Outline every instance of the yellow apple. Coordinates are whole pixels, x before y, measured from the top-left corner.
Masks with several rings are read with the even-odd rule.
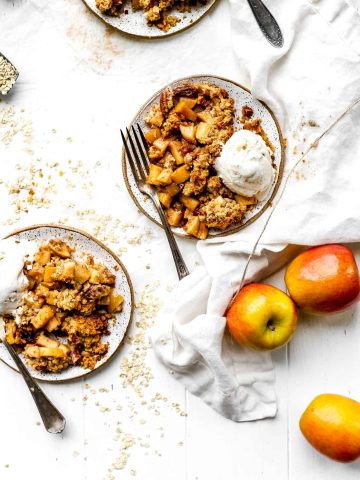
[[[303,414],[300,420],[300,428],[303,434],[310,444],[321,453],[336,461],[345,463],[355,461],[360,455],[360,403],[350,398],[341,395],[331,394],[323,394],[316,397],[309,405]]]
[[[272,350],[280,347],[287,343],[291,338],[297,326],[297,308],[291,298],[282,291],[271,285],[254,283],[246,286],[240,290],[227,312],[226,316],[228,329],[235,340],[239,343],[250,348],[257,350]]]

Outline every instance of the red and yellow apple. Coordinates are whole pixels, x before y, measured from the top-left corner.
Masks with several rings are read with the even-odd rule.
[[[296,328],[297,324],[297,309],[294,303],[289,296],[277,288],[271,285],[254,283],[243,287],[239,292],[228,310],[226,315],[228,328],[233,338],[239,343],[250,348],[257,350],[272,350],[280,347],[288,342]]]
[[[355,461],[360,455],[360,403],[350,398],[344,396],[333,394],[323,394],[316,397],[309,405],[301,417],[299,425],[302,432],[305,437],[313,447],[321,453],[336,461],[345,463]]]
[[[353,253],[348,247],[337,244],[329,244],[311,248],[300,254],[291,262],[286,271],[285,280],[288,291],[291,297],[298,306],[306,312],[319,315],[338,312],[348,307],[359,298],[360,286],[359,271]]]

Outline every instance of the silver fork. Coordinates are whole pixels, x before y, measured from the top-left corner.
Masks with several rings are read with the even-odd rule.
[[[126,127],[127,140],[121,130],[120,130],[128,161],[130,167],[140,192],[148,196],[152,201],[159,215],[166,234],[177,271],[179,279],[186,277],[189,273],[178,247],[173,233],[168,223],[163,209],[157,194],[156,189],[152,186],[146,183],[146,178],[149,172],[149,160],[147,152],[147,143],[143,133],[139,124],[137,123],[138,133],[133,125],[131,128],[135,143],[128,129]]]
[[[2,317],[0,317],[0,340],[6,348],[24,379],[27,385],[37,407],[46,429],[50,433],[61,433],[64,429],[67,421],[59,411],[40,388],[39,386],[32,377],[12,345],[7,342],[4,327],[4,322]]]

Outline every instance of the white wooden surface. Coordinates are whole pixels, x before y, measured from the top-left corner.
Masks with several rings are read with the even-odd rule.
[[[1,235],[28,224],[60,221],[95,232],[121,255],[132,277],[138,300],[148,284],[153,297],[162,299],[177,280],[162,233],[136,211],[121,180],[119,128],[127,124],[137,109],[153,91],[175,78],[194,73],[215,73],[245,82],[233,61],[230,46],[227,5],[223,2],[205,19],[191,30],[169,40],[151,42],[131,39],[112,32],[86,11],[80,0],[13,0],[2,0],[0,7],[0,49],[15,62],[21,73],[16,89],[0,106],[14,105],[17,121],[32,121],[32,135],[24,135],[24,128],[6,145],[3,138],[11,122],[2,109],[0,128],[0,167]],[[126,344],[122,352],[106,369],[84,381],[63,385],[44,385],[44,389],[66,416],[68,423],[64,435],[52,436],[46,433],[21,378],[0,363],[1,395],[0,480],[20,480],[24,478],[43,480],[161,479],[172,480],[273,480],[354,480],[360,478],[360,464],[346,465],[335,464],[321,457],[308,446],[299,433],[298,418],[308,402],[318,393],[333,392],[360,398],[359,311],[354,310],[328,320],[302,318],[296,336],[289,347],[274,354],[279,411],[276,419],[238,425],[222,418],[185,391],[157,362],[150,348],[146,350],[145,366],[150,368],[153,376],[141,397],[130,386],[124,387],[119,376],[122,360],[136,353],[134,345]],[[16,213],[16,195],[9,195],[9,185],[19,184],[20,177],[30,178],[29,168],[32,164],[46,172],[35,189],[38,193],[49,184],[53,186],[44,194],[50,205]],[[179,241],[190,268],[197,260],[194,242]],[[138,312],[129,335],[142,333],[136,324]],[[282,286],[281,272],[272,280]],[[79,160],[81,166],[72,170]],[[176,52],[175,60],[168,58]]]

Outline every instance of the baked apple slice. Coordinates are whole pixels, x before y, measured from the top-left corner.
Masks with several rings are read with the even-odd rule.
[[[146,140],[150,145],[154,143],[155,141],[156,140],[161,137],[161,132],[159,128],[154,128],[152,129],[151,129],[144,134]]]
[[[212,128],[212,127],[209,123],[201,122],[197,125],[196,132],[196,140],[198,140],[198,142],[202,144],[206,144],[209,140],[209,134]]]
[[[186,208],[192,212],[196,209],[200,202],[196,199],[189,196],[188,196],[181,194],[179,198],[179,199],[183,204]]]
[[[180,100],[174,109],[174,112],[182,115],[187,119],[191,121],[196,121],[198,115],[194,112],[192,110],[188,105],[187,102],[183,101]]]
[[[190,143],[196,143],[196,128],[194,125],[190,125],[184,126],[186,125],[180,125],[180,132],[183,138]]]
[[[184,218],[183,213],[181,210],[176,210],[172,208],[168,208],[166,212],[167,222],[168,220],[169,225],[176,227],[180,226]]]
[[[184,163],[184,159],[182,154],[181,151],[181,142],[175,140],[170,142],[169,147],[171,153],[175,159],[177,165],[181,165]]]
[[[185,226],[184,225],[184,229],[188,234],[193,236],[196,237],[199,231],[200,225],[200,221],[198,217],[197,216],[193,216],[189,218]]]
[[[183,165],[178,168],[172,173],[172,179],[174,183],[178,184],[183,183],[187,180],[188,180],[190,176],[190,172],[185,165]]]

